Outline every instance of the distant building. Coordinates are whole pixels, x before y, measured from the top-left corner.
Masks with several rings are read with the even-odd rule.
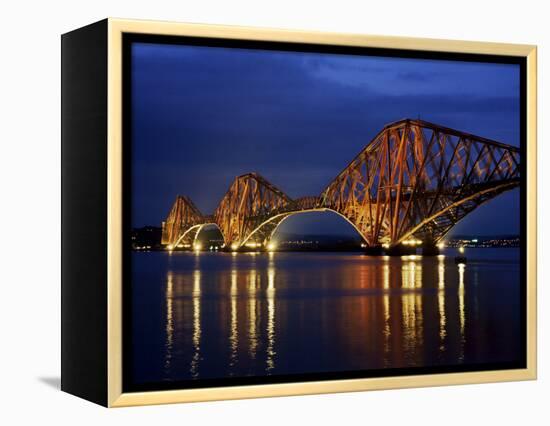
[[[519,236],[503,236],[481,237],[459,237],[451,238],[445,242],[447,247],[460,247],[483,248],[503,248],[520,247],[520,240]]]

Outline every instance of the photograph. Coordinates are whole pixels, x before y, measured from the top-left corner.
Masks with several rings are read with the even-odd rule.
[[[545,164],[550,152],[544,130],[550,86],[540,82],[549,72],[550,27],[543,3],[529,0],[513,5],[495,1],[463,0],[453,6],[437,0],[374,2],[344,0],[336,2],[224,0],[139,2],[96,0],[92,3],[9,1],[1,3],[3,51],[2,84],[2,266],[3,406],[0,424],[134,426],[179,423],[201,426],[338,426],[362,422],[416,426],[547,426],[550,379],[544,324],[550,324],[544,273],[550,177]]]
[[[516,57],[359,48],[351,48],[141,35],[124,39],[125,262],[124,267],[124,391],[141,391],[511,369],[526,367],[525,246],[525,62]]]

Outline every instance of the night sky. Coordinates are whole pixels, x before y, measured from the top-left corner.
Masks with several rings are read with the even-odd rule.
[[[161,226],[177,194],[189,196],[204,214],[211,214],[236,175],[256,171],[291,197],[318,195],[353,158],[387,123],[406,118],[417,118],[519,146],[519,65],[354,56],[347,55],[134,43],[132,50],[132,225],[136,227],[148,225]],[[498,197],[473,212],[454,228],[453,234],[493,235],[519,233],[519,189]],[[341,218],[331,213],[312,213],[293,216],[279,228],[284,232],[321,233],[354,233],[353,228]]]

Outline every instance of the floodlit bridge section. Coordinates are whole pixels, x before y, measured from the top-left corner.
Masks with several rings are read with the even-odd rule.
[[[257,173],[244,174],[235,179],[212,216],[203,216],[189,198],[178,196],[163,226],[162,243],[170,247],[191,247],[202,227],[208,224],[215,224],[222,233],[226,247],[236,250],[244,246],[255,248],[267,247],[277,227],[290,215],[313,211],[333,211],[351,223],[369,247],[393,247],[410,240],[420,240],[427,244],[436,244],[458,222],[475,208],[505,191],[520,186],[520,153],[518,148],[477,136],[419,120],[403,120],[386,126],[319,195],[292,199]]]
[[[162,223],[162,235],[161,244],[169,246],[173,246],[190,247],[195,240],[201,228],[205,223],[205,218],[189,197],[183,196],[177,196],[176,200],[173,205],[165,222]]]

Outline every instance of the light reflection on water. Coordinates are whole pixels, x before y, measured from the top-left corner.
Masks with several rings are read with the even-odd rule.
[[[272,253],[258,254],[192,253],[135,253],[133,284],[134,322],[134,378],[136,382],[146,382],[336,371],[341,371],[513,361],[519,357],[519,264],[513,257],[502,263],[497,249],[495,259],[469,260],[468,265],[456,265],[452,256],[424,257],[372,257],[351,253]]]

